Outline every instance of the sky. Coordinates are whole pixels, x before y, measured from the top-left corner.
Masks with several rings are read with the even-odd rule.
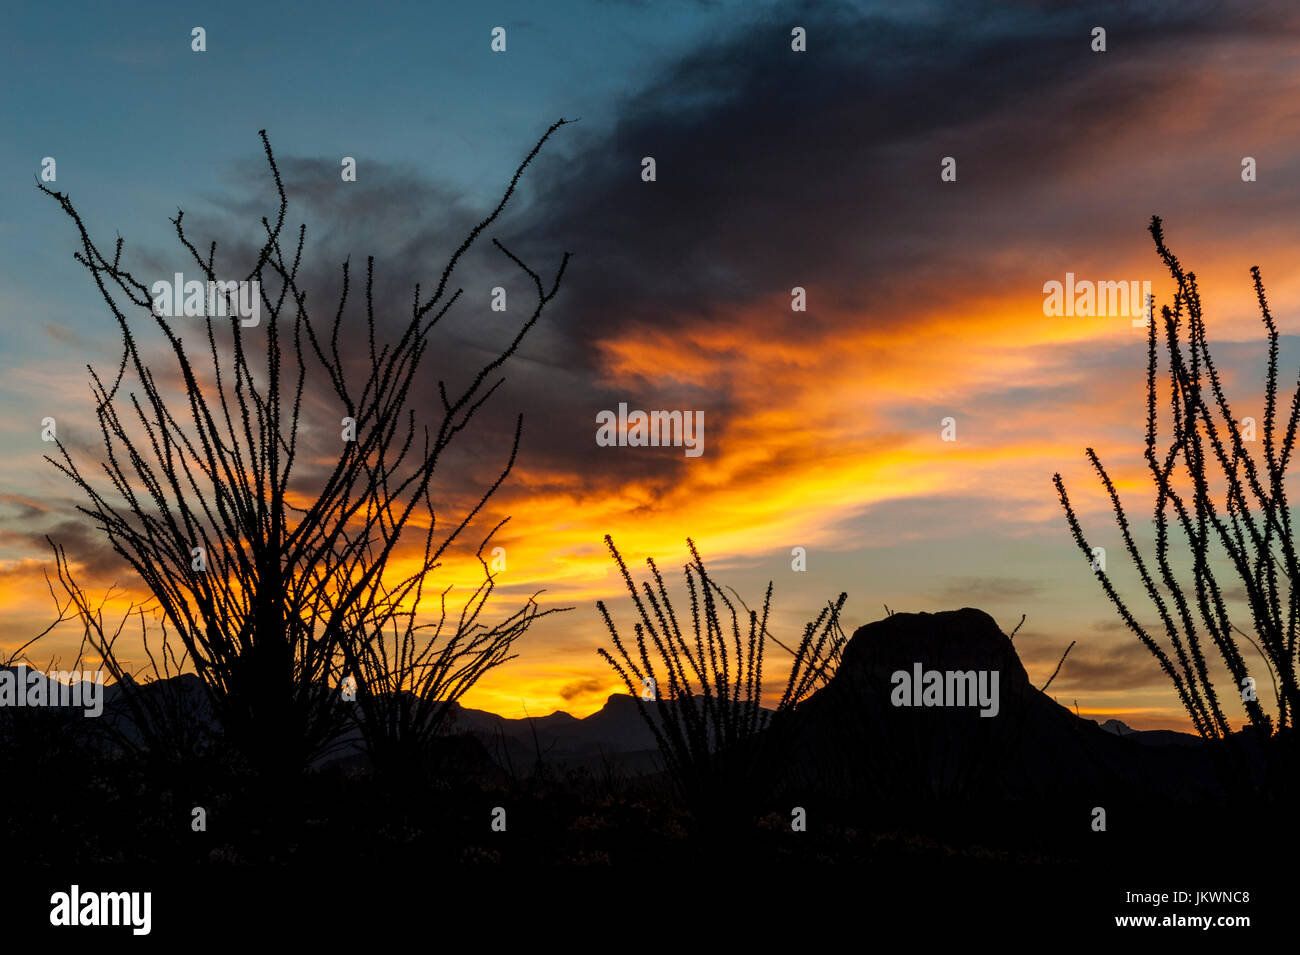
[[[630,628],[633,610],[602,541],[608,532],[635,570],[650,556],[676,580],[692,538],[714,575],[756,604],[774,583],[774,637],[794,636],[842,591],[847,632],[892,612],[983,608],[1009,633],[1036,686],[1076,642],[1050,693],[1082,714],[1150,729],[1191,726],[1157,663],[1118,619],[1069,535],[1051,479],[1058,470],[1119,583],[1134,583],[1112,518],[1083,452],[1095,447],[1138,514],[1154,499],[1143,477],[1146,334],[1127,317],[1045,315],[1045,282],[1150,281],[1158,309],[1173,289],[1145,227],[1160,214],[1171,247],[1200,280],[1212,344],[1239,413],[1262,416],[1263,339],[1248,269],[1258,264],[1281,327],[1283,382],[1297,367],[1296,205],[1300,186],[1300,15],[1286,4],[1128,3],[794,3],[593,1],[533,3],[9,4],[4,15],[0,155],[0,441],[0,649],[18,647],[52,619],[47,533],[63,543],[89,589],[139,590],[45,455],[39,421],[51,415],[74,446],[93,452],[96,435],[86,365],[111,369],[118,359],[117,330],[75,252],[73,224],[34,185],[47,156],[93,235],[108,247],[119,233],[138,272],[166,279],[185,265],[169,219],[182,207],[195,234],[223,238],[221,262],[246,263],[274,196],[257,132],[266,128],[285,179],[291,224],[307,223],[304,281],[316,301],[338,300],[340,262],[376,257],[378,301],[396,323],[416,281],[427,285],[550,123],[565,117],[492,232],[545,274],[573,252],[560,292],[515,358],[441,491],[456,506],[504,460],[517,413],[525,415],[519,461],[476,528],[510,517],[497,539],[508,555],[495,598],[504,614],[538,589],[542,605],[574,609],[544,618],[463,702],[510,716],[593,712],[622,684],[595,653],[606,642],[595,600]],[[510,315],[488,309],[493,286],[524,302],[529,291],[488,246],[471,254],[457,278],[465,303],[443,328],[434,366],[453,376],[511,333]],[[703,411],[705,450],[597,446],[597,413],[627,407]],[[74,652],[80,634],[62,627],[41,647],[47,657]],[[463,558],[447,565],[447,583],[471,584]],[[341,181],[341,157],[357,159],[357,181]],[[506,51],[491,50],[493,27],[506,29]],[[193,27],[206,30],[206,51],[191,50]],[[791,50],[793,28],[806,30],[806,52]],[[805,289],[806,311],[791,310],[793,288]],[[806,549],[806,571],[793,569],[793,548]]]

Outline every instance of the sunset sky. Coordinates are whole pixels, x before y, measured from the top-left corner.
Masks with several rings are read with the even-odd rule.
[[[716,576],[755,604],[775,581],[775,636],[794,638],[827,600],[847,591],[846,631],[894,612],[983,608],[1008,632],[1027,614],[1014,646],[1039,686],[1071,640],[1079,641],[1050,691],[1063,705],[1142,728],[1191,726],[1155,661],[1118,620],[1070,537],[1050,478],[1059,470],[1120,584],[1131,584],[1118,534],[1082,452],[1094,446],[1144,520],[1153,500],[1143,461],[1146,334],[1126,317],[1046,317],[1042,285],[1052,280],[1150,281],[1159,307],[1172,289],[1145,227],[1158,213],[1173,251],[1200,278],[1210,334],[1238,413],[1262,418],[1263,337],[1248,268],[1259,265],[1281,329],[1284,388],[1299,363],[1300,13],[1293,5],[976,3],[555,2],[541,4],[129,4],[66,13],[31,3],[11,14],[0,87],[4,202],[0,210],[0,649],[20,646],[51,619],[46,533],[63,543],[91,589],[139,587],[77,510],[75,489],[45,461],[39,421],[52,415],[72,443],[92,450],[97,439],[86,364],[111,370],[119,358],[116,326],[80,265],[73,226],[33,184],[45,156],[103,247],[119,232],[138,273],[163,279],[187,265],[168,220],[180,206],[198,236],[228,237],[231,273],[274,199],[256,131],[266,127],[285,176],[291,228],[307,223],[306,284],[323,303],[337,300],[340,262],[376,256],[378,297],[399,322],[416,281],[428,285],[546,127],[566,117],[494,234],[545,274],[575,253],[559,296],[513,362],[457,466],[480,482],[504,462],[516,413],[525,414],[520,461],[483,524],[507,515],[500,609],[541,588],[543,605],[576,608],[546,618],[464,702],[510,716],[592,712],[622,686],[594,652],[606,641],[594,604],[602,597],[630,628],[631,608],[601,540],[608,532],[635,568],[650,555],[678,581],[689,535]],[[435,362],[454,376],[511,332],[514,314],[488,310],[493,285],[528,300],[511,267],[486,245],[458,275],[466,300],[444,329]],[[631,409],[704,411],[704,450],[596,446],[596,415],[623,402]],[[65,627],[36,657],[72,653],[80,635]],[[342,156],[357,158],[357,182],[339,180]],[[207,52],[190,51],[192,27],[207,29]],[[793,27],[807,29],[807,53],[790,50]],[[807,312],[791,311],[792,287],[807,289]],[[507,52],[489,49],[495,26],[507,28]],[[807,549],[807,572],[791,570],[791,548]],[[942,158],[956,159],[956,182],[940,181]],[[1255,158],[1258,181],[1242,182],[1243,157]],[[641,181],[645,156],[656,159],[657,181]],[[1095,26],[1106,29],[1106,52],[1091,50]],[[957,441],[940,439],[944,418],[955,418]],[[1155,615],[1130,585],[1140,620]]]

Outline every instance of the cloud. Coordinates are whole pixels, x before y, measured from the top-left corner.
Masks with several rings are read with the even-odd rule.
[[[1157,661],[1135,636],[1132,640],[1107,647],[1076,645],[1070,652],[1051,686],[1051,693],[1071,689],[1090,692],[1132,690],[1154,688],[1171,688]],[[1018,638],[1015,646],[1027,668],[1033,665],[1043,671],[1045,681],[1055,667],[1067,645],[1049,645],[1045,642],[1030,643]]]
[[[12,569],[16,572],[30,564],[48,569],[53,573],[53,558],[47,536],[63,547],[79,575],[85,575],[89,578],[119,580],[133,573],[112,547],[108,540],[92,526],[88,518],[76,516],[74,499],[63,497],[41,500],[17,494],[0,495],[0,546],[11,548],[13,552],[32,555],[37,559],[16,564]]]
[[[580,697],[600,692],[608,685],[605,681],[589,678],[585,678],[564,685],[559,692],[561,699],[568,702]]]
[[[1102,8],[1125,55],[1101,60],[1086,44],[1096,12],[1024,6],[1007,18],[997,4],[951,5],[934,16],[822,5],[798,10],[811,39],[809,54],[790,52],[786,13],[758,12],[668,62],[619,104],[613,121],[562,128],[529,173],[495,233],[538,269],[551,269],[564,248],[576,253],[558,300],[506,370],[507,382],[449,465],[503,460],[516,409],[526,412],[519,470],[500,498],[503,506],[533,503],[540,491],[571,508],[601,501],[614,520],[670,508],[706,507],[729,486],[772,508],[834,448],[843,459],[839,481],[870,475],[887,494],[906,478],[881,474],[915,454],[917,425],[956,405],[966,437],[994,436],[1023,461],[1018,435],[1040,435],[1060,419],[1060,402],[1095,404],[1121,350],[1081,353],[1076,341],[1102,331],[1014,315],[1039,306],[1043,279],[1096,256],[1095,249],[1147,251],[1125,166],[1148,163],[1155,154],[1121,151],[1169,124],[1168,104],[1204,92],[1187,50],[1242,40],[1265,23],[1282,35],[1293,26],[1275,6],[1224,27],[1207,10]],[[291,201],[290,220],[310,223],[302,280],[320,320],[338,301],[341,262],[351,255],[354,285],[343,336],[360,369],[365,355],[360,293],[365,255],[376,256],[375,303],[382,336],[401,327],[416,281],[429,292],[445,258],[486,209],[414,167],[367,161],[358,183],[340,183],[337,160],[284,155],[279,160]],[[415,401],[434,409],[440,377],[454,386],[515,328],[529,293],[526,280],[486,243],[452,277],[466,297],[440,329]],[[703,409],[708,462],[693,462],[671,448],[609,454],[593,447],[595,413],[627,400],[633,408]],[[274,208],[263,161],[253,157],[232,172],[229,195],[211,197],[244,240],[219,251],[218,261],[246,262],[255,250],[257,218]],[[1105,181],[1109,187],[1084,217],[1075,208],[1075,190]],[[304,400],[310,416],[333,415],[332,396],[316,388]],[[515,304],[503,315],[486,309],[488,291],[499,282]],[[803,315],[788,311],[791,287],[807,287],[813,305]],[[959,183],[939,182],[938,157],[959,157]],[[658,160],[658,182],[639,179],[644,155]],[[539,130],[519,132],[520,156]],[[1049,409],[1027,427],[1024,408]],[[1126,95],[1140,78],[1143,97]],[[316,450],[328,456],[328,430]]]

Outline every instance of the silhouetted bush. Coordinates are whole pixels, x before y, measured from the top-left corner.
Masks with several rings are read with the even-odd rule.
[[[631,595],[641,621],[634,624],[635,647],[627,647],[602,600],[597,603],[618,654],[618,660],[603,647],[597,651],[625,682],[653,735],[676,793],[688,807],[703,814],[735,813],[756,805],[771,788],[774,774],[780,771],[789,718],[799,703],[830,676],[845,639],[837,621],[847,594],[842,594],[807,625],[791,659],[783,690],[772,711],[762,707],[764,649],[768,635],[767,624],[773,587],[769,582],[761,613],[742,607],[743,615],[709,574],[692,540],[687,540],[693,561],[683,568],[690,599],[691,629],[685,636],[661,575],[651,557],[647,559],[655,587],[644,581],[640,593],[610,535],[604,539]]]
[[[1199,734],[1222,739],[1232,732],[1205,653],[1205,636],[1215,646],[1233,682],[1232,694],[1240,693],[1251,727],[1262,736],[1292,737],[1300,694],[1297,678],[1297,637],[1300,629],[1300,564],[1285,486],[1300,421],[1300,385],[1294,393],[1285,425],[1278,434],[1278,332],[1267,302],[1259,269],[1252,266],[1253,285],[1269,342],[1261,439],[1263,456],[1249,452],[1242,422],[1233,415],[1210,349],[1195,273],[1186,272],[1165,244],[1161,220],[1154,216],[1149,228],[1159,254],[1177,285],[1172,307],[1161,308],[1169,389],[1160,395],[1157,322],[1151,319],[1148,336],[1146,461],[1154,483],[1154,552],[1144,557],[1114,483],[1092,447],[1086,453],[1110,499],[1125,547],[1161,622],[1154,632],[1137,620],[1103,568],[1094,566],[1099,581],[1123,620],[1157,660],[1172,683]],[[1249,632],[1236,624],[1221,577],[1220,558],[1241,583],[1250,619]],[[1053,478],[1073,537],[1091,563],[1093,556],[1059,473]],[[1191,560],[1191,581],[1185,585],[1171,563],[1171,531],[1179,532]],[[1171,417],[1165,447],[1158,452],[1158,403],[1168,399]],[[1272,688],[1273,713],[1243,688],[1254,669],[1261,694]],[[1263,666],[1252,665],[1237,638],[1252,647]]]
[[[501,213],[525,169],[564,120],[551,125],[517,169],[498,206],[465,237],[444,267],[431,296],[416,288],[409,315],[392,341],[377,342],[373,259],[368,260],[364,292],[366,347],[340,350],[341,323],[352,286],[348,263],[342,265],[342,290],[329,322],[316,318],[298,281],[307,227],[301,225],[287,255],[280,241],[289,202],[265,131],[260,134],[280,202],[275,220],[261,219],[267,238],[244,281],[257,283],[261,321],[252,335],[233,308],[225,319],[207,313],[190,327],[207,343],[197,352],[152,305],[150,288],[122,266],[123,241],[119,236],[111,259],[98,248],[68,196],[37,183],[74,222],[82,245],[75,258],[90,274],[121,331],[122,355],[114,377],[90,373],[104,457],[89,468],[75,462],[61,439],[58,459],[46,457],[85,494],[84,512],[137,573],[204,687],[221,728],[250,764],[265,776],[295,774],[326,752],[354,714],[332,688],[345,676],[379,679],[390,675],[376,641],[417,602],[429,575],[509,472],[519,444],[520,417],[509,462],[460,522],[435,512],[430,488],[447,451],[502,382],[488,380],[513,353],[557,292],[569,258],[566,253],[548,289],[534,271],[496,240],[492,242],[533,284],[538,298],[508,344],[468,374],[469,385],[457,393],[440,380],[433,415],[416,396],[434,328],[461,296],[448,280],[476,239]],[[330,464],[308,475],[296,468],[306,382],[323,372],[329,383],[332,420],[353,423]],[[468,668],[448,678],[462,688],[500,659],[502,650],[535,618],[532,601],[505,631],[475,637]],[[135,315],[160,331],[174,360],[168,374],[155,376],[140,342]],[[393,736],[389,710],[377,705],[357,708],[372,747]],[[215,241],[203,255],[188,237],[178,211],[175,232],[206,282],[216,282]],[[399,542],[423,534],[423,559],[409,572],[397,572],[391,559]],[[113,670],[114,645],[91,627],[93,647]],[[404,665],[414,693],[431,685],[409,658]],[[366,372],[359,384],[351,380],[358,365]],[[406,729],[430,725],[418,717]]]

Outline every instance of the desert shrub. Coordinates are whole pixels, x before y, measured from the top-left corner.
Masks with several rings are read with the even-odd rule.
[[[1300,626],[1300,563],[1285,485],[1300,423],[1300,383],[1292,396],[1284,422],[1279,422],[1279,337],[1258,267],[1250,270],[1268,346],[1260,452],[1251,452],[1247,424],[1233,414],[1211,351],[1195,273],[1186,271],[1166,245],[1161,220],[1153,216],[1150,229],[1157,251],[1177,285],[1172,306],[1161,307],[1161,322],[1149,321],[1147,367],[1146,463],[1154,489],[1154,547],[1143,553],[1115,484],[1093,447],[1085,452],[1109,498],[1124,545],[1160,623],[1155,628],[1141,623],[1094,556],[1059,473],[1053,478],[1071,532],[1121,619],[1158,661],[1199,734],[1210,739],[1226,739],[1233,730],[1207,647],[1214,647],[1231,682],[1226,696],[1239,696],[1255,737],[1293,740],[1300,688],[1297,678],[1297,637]],[[1232,605],[1228,584],[1236,579],[1244,596],[1244,612]],[[1170,416],[1163,442],[1158,408],[1167,400]],[[1190,574],[1175,570],[1175,545],[1190,564]]]
[[[751,807],[769,792],[790,740],[790,719],[799,703],[830,678],[845,640],[838,620],[846,595],[827,605],[806,627],[795,648],[785,647],[767,632],[773,584],[768,585],[760,613],[729,597],[706,569],[693,541],[687,539],[692,560],[683,568],[690,606],[689,630],[684,632],[663,578],[652,558],[646,559],[653,583],[643,580],[640,592],[610,535],[604,539],[631,596],[639,618],[633,626],[634,640],[624,641],[603,600],[597,603],[618,656],[601,647],[598,652],[623,680],[652,733],[676,796],[698,813],[714,815]],[[793,655],[773,710],[762,707],[766,641],[771,640]]]

